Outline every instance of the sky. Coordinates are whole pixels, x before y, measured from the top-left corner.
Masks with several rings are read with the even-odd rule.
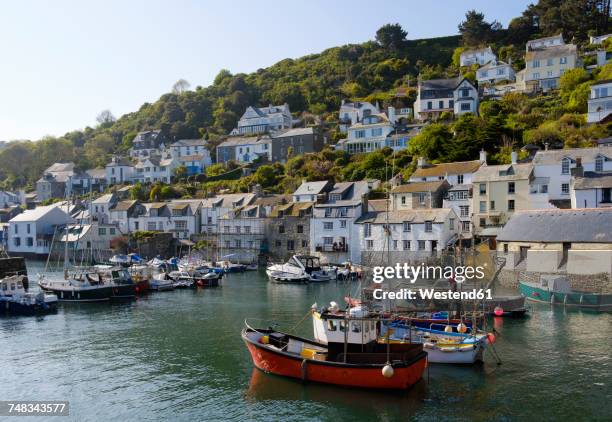
[[[145,102],[153,102],[169,90],[179,78],[186,79],[192,87],[209,85],[221,68],[229,69],[232,73],[251,72],[288,57],[295,58],[339,45],[363,42],[373,38],[377,29],[386,23],[400,23],[411,39],[457,34],[457,25],[469,9],[482,11],[488,21],[497,20],[506,26],[511,19],[519,15],[531,1],[523,0],[501,1],[461,0],[375,0],[240,1],[139,0],[94,2],[61,0],[47,1],[22,0],[2,3],[0,17],[0,140],[25,139],[37,140],[46,135],[60,136],[69,131],[95,125],[98,112],[108,109],[116,116],[135,111]]]

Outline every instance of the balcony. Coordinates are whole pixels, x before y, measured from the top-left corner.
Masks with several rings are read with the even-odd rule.
[[[318,252],[333,252],[337,253],[348,252],[348,245],[344,244],[317,244],[314,249]]]

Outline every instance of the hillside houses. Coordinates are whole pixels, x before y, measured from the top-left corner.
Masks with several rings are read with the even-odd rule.
[[[525,82],[533,81],[540,90],[547,91],[559,87],[559,80],[562,74],[567,70],[577,67],[579,64],[576,45],[570,44],[566,45],[553,46],[542,49],[533,49],[528,51],[525,56],[526,67]]]
[[[479,95],[477,89],[468,79],[461,77],[456,78],[419,81],[417,98],[414,104],[415,115],[419,120],[438,119],[445,111],[454,115],[458,115],[469,113],[478,114]]]
[[[292,116],[287,103],[279,106],[271,105],[264,107],[249,106],[239,120],[236,128],[231,131],[231,135],[251,135],[292,128]]]
[[[485,48],[473,49],[469,49],[461,52],[460,57],[460,66],[464,67],[468,67],[477,64],[482,66],[498,58],[492,51],[491,47],[483,47]]]

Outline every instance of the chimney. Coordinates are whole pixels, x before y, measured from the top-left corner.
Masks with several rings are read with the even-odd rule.
[[[545,151],[548,151],[549,145],[549,143],[547,142],[544,143],[545,149]]]
[[[574,177],[583,177],[584,175],[584,169],[582,165],[582,158],[577,156],[576,161],[576,165],[575,167],[571,169],[571,176]]]
[[[517,161],[518,155],[516,151],[512,151],[511,154],[511,163],[513,164],[517,164]]]
[[[423,168],[425,167],[427,163],[425,158],[423,157],[419,157],[417,160],[417,168]]]
[[[364,214],[368,212],[369,205],[368,204],[368,194],[363,194],[361,200],[362,204],[362,214]]]
[[[479,160],[481,165],[486,165],[487,163],[487,153],[483,148],[480,152]]]
[[[388,109],[388,118],[391,124],[395,125],[396,121],[396,118],[395,109],[393,106],[389,106]]]

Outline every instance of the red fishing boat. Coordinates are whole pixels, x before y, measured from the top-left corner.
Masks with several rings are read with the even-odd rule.
[[[376,341],[376,320],[363,318],[349,318],[348,314],[342,320],[326,313],[320,314],[315,312],[317,318],[327,321],[322,325],[330,330],[328,338],[335,340],[341,338],[345,341],[330,341],[326,344],[271,329],[260,329],[247,326],[242,332],[242,337],[250,353],[255,366],[267,373],[309,381],[351,387],[378,389],[407,389],[419,381],[427,365],[427,355],[419,344],[381,344]]]

